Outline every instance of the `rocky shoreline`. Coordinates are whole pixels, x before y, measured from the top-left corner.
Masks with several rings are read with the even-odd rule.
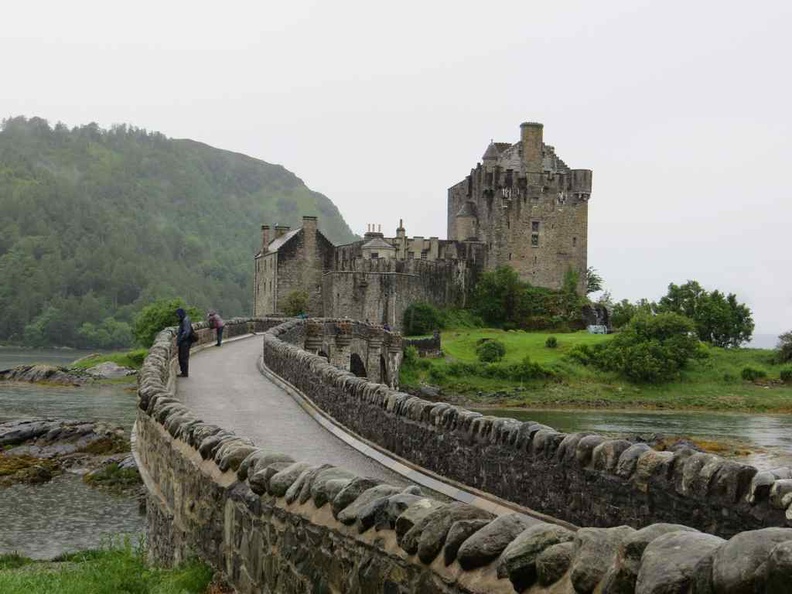
[[[80,475],[87,484],[108,490],[133,494],[141,489],[140,477],[130,449],[129,437],[122,428],[99,422],[57,419],[31,418],[0,423],[0,488],[17,483],[37,484],[49,481],[58,474],[69,473]]]
[[[116,379],[137,374],[135,370],[123,367],[111,362],[103,362],[87,369],[78,369],[71,367],[55,366],[44,364],[36,364],[22,365],[0,371],[0,381],[8,381],[80,387],[98,380]]]

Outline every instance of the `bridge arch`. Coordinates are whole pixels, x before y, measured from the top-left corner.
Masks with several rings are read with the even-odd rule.
[[[350,370],[355,376],[360,377],[367,378],[368,376],[365,365],[361,357],[356,353],[352,353],[350,356]]]

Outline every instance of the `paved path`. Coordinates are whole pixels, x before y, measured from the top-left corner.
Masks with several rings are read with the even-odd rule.
[[[257,368],[257,361],[261,354],[262,338],[258,336],[224,343],[221,348],[209,347],[191,356],[189,378],[178,378],[178,395],[193,412],[205,421],[233,431],[241,436],[251,438],[257,446],[290,455],[296,460],[317,464],[327,463],[348,469],[356,474],[375,477],[394,485],[408,485],[404,478],[364,455],[340,440],[322,427],[290,396],[262,375]]]

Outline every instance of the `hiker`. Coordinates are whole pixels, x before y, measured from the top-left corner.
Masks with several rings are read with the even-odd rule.
[[[192,345],[194,332],[192,328],[191,320],[183,308],[178,308],[175,313],[179,319],[179,324],[177,333],[178,363],[179,361],[180,372],[176,377],[188,377],[189,371],[189,359],[190,349]]]
[[[215,310],[210,310],[207,315],[207,320],[209,327],[216,330],[216,346],[220,347],[222,342],[222,338],[224,326],[224,321]]]

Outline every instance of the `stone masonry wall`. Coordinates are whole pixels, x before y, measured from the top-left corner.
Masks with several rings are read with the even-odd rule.
[[[775,594],[788,591],[792,569],[792,529],[773,528],[742,533],[727,541],[680,525],[655,524],[638,531],[626,526],[573,530],[518,514],[508,514],[495,518],[482,510],[458,503],[441,502],[422,496],[417,486],[401,490],[329,465],[314,467],[292,460],[287,454],[257,449],[249,440],[197,419],[174,393],[175,346],[172,328],[159,334],[139,375],[135,452],[148,490],[149,550],[153,560],[171,564],[196,555],[223,572],[238,592],[461,593],[551,592],[557,594],[635,592],[643,594],[673,592],[708,592],[714,594],[761,591]],[[269,345],[313,365],[317,358],[279,339],[301,339],[300,322],[269,320],[231,320],[230,336],[268,328]],[[209,330],[200,329],[201,340],[212,339]]]
[[[655,522],[677,522],[723,536],[762,527],[792,525],[792,478],[792,470],[786,468],[770,472],[686,448],[673,453],[654,451],[644,444],[581,433],[565,434],[538,423],[483,415],[443,403],[432,403],[349,374],[281,339],[301,321],[288,321],[264,334],[263,361],[273,371],[290,382],[339,422],[361,436],[414,463],[459,482],[578,525],[611,526],[626,524],[639,528]]]

